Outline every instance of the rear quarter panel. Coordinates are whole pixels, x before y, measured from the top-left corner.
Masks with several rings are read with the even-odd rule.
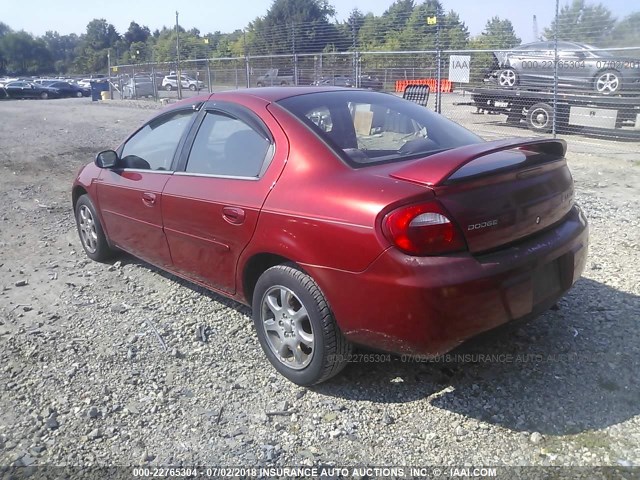
[[[289,143],[289,156],[284,170],[264,204],[253,239],[243,255],[241,264],[257,253],[270,253],[282,256],[300,264],[355,272],[362,271],[390,245],[379,233],[376,223],[381,213],[393,205],[412,197],[433,195],[430,189],[376,174],[378,170],[374,167],[354,169],[343,163],[327,145],[304,125],[277,105],[271,104],[268,108],[286,133]]]

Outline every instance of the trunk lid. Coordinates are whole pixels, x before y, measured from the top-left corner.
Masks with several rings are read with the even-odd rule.
[[[519,240],[539,232],[561,220],[573,206],[573,181],[564,158],[566,143],[561,140],[511,140],[470,145],[439,153],[410,163],[391,173],[392,177],[426,186],[432,189],[440,202],[451,215],[451,220],[457,223],[464,235],[470,252],[477,253],[488,251]]]

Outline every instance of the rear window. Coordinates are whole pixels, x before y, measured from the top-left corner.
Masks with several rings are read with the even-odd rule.
[[[336,91],[305,94],[280,100],[278,104],[282,106],[315,132],[347,162],[354,167],[414,159],[461,146],[482,142],[482,139],[455,123],[423,107],[390,94],[364,91]]]

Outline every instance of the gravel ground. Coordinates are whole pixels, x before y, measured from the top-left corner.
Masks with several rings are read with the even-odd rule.
[[[640,158],[637,145],[569,138],[569,162],[575,177],[578,198],[591,222],[590,258],[584,276],[555,309],[533,322],[508,326],[468,342],[442,361],[418,364],[395,359],[381,363],[352,363],[338,378],[309,390],[296,386],[275,373],[261,352],[247,308],[201,289],[126,255],[106,265],[87,260],[77,237],[70,205],[70,185],[77,170],[100,150],[117,145],[129,131],[149,116],[155,104],[119,102],[94,104],[85,99],[55,101],[3,101],[0,110],[0,465],[369,465],[640,465],[640,301],[640,204]],[[498,133],[490,123],[478,129],[488,138]]]

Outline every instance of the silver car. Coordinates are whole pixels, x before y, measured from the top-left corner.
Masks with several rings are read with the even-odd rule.
[[[123,98],[127,98],[131,99],[145,97],[151,97],[155,95],[155,89],[151,78],[147,77],[134,77],[123,85]]]
[[[640,58],[618,56],[589,45],[574,42],[558,41],[558,83],[559,87],[579,88],[605,95],[620,93],[621,90],[640,90]],[[497,83],[500,87],[511,88],[519,86],[528,87],[549,88],[553,85],[555,60],[555,46],[553,41],[524,44],[507,51],[494,51],[498,66],[485,81]]]

